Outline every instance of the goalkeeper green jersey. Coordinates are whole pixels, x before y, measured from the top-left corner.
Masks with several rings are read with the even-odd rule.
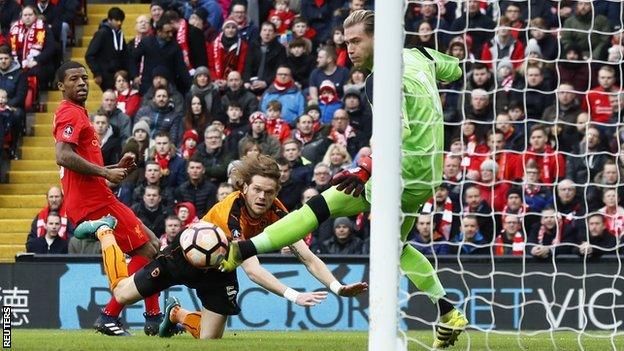
[[[460,78],[462,74],[458,59],[428,48],[403,49],[404,63],[402,117],[403,126],[402,139],[402,176],[405,189],[430,189],[439,185],[442,178],[444,138],[443,111],[436,81],[444,81],[451,82]]]

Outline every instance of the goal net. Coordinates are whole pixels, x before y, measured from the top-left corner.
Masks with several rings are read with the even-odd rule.
[[[428,256],[434,267],[450,301],[471,321],[467,333],[461,335],[458,349],[581,349],[592,349],[587,340],[597,340],[613,351],[622,347],[624,323],[624,282],[620,255],[624,231],[624,130],[623,126],[624,6],[620,0],[590,1],[436,1],[406,1],[400,18],[378,18],[397,14],[376,5],[374,141],[376,160],[373,183],[371,254],[371,351],[376,337],[399,335],[398,348],[431,349],[439,312],[426,293],[415,288],[406,277],[407,269],[401,270],[397,280],[392,269],[399,266],[399,244],[385,242],[391,228],[398,226],[391,201],[401,202],[388,179],[397,179],[399,163],[387,155],[401,155],[390,134],[404,127],[390,120],[392,104],[400,103],[389,83],[398,72],[404,73],[406,63],[397,69],[392,30],[401,21],[404,48],[428,47],[458,58],[464,75],[459,80],[438,84],[443,109],[444,127],[444,147],[412,162],[429,162],[430,167],[442,173],[443,184],[428,184],[432,195],[418,210],[400,212],[400,218],[417,217],[407,243]],[[407,171],[403,161],[402,189],[413,187],[421,178]],[[380,299],[391,298],[396,291],[398,311],[388,312]],[[379,320],[390,324],[391,332],[380,332]],[[406,128],[436,128],[428,122]],[[423,94],[412,99],[431,100],[437,97]],[[539,336],[546,342],[537,346],[530,339]],[[413,330],[429,330],[428,338]],[[435,161],[439,151],[443,166]],[[403,160],[410,153],[403,148]],[[403,89],[406,100],[411,92]]]

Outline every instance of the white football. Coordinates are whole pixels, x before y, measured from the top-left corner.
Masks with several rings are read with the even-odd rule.
[[[224,258],[228,251],[228,240],[224,231],[215,224],[203,221],[200,221],[183,231],[180,235],[180,245],[188,262],[195,267],[201,269],[216,268]]]

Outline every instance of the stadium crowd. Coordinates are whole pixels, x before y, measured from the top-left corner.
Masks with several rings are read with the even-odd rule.
[[[290,211],[329,187],[330,177],[371,153],[372,112],[364,91],[367,71],[352,67],[348,57],[341,24],[350,11],[374,6],[365,0],[185,1],[156,0],[150,4],[150,13],[136,19],[135,33],[122,33],[121,27],[126,15],[118,8],[111,8],[91,41],[85,59],[103,93],[101,107],[92,113],[92,123],[100,138],[105,164],[114,164],[125,154],[132,153],[140,166],[120,184],[109,184],[121,201],[129,206],[161,239],[163,246],[180,230],[202,217],[212,205],[234,190],[228,179],[232,168],[246,155],[261,153],[275,157],[282,175],[279,198]],[[447,254],[526,255],[545,260],[560,254],[576,254],[592,258],[617,253],[624,234],[624,152],[622,72],[624,54],[622,4],[616,1],[438,1],[411,2],[405,15],[406,47],[422,46],[434,48],[459,59],[465,75],[459,81],[441,84],[445,121],[445,149],[443,181],[423,208],[410,238],[412,245],[425,253]],[[23,114],[26,79],[42,63],[28,52],[45,53],[35,47],[55,44],[33,41],[31,34],[42,33],[52,42],[53,20],[28,15],[41,9],[41,0],[34,6],[20,8],[13,0],[0,0],[2,32],[0,54],[0,119],[5,133],[18,140]],[[32,252],[97,252],[97,243],[74,245],[58,187],[47,193],[48,205],[35,217],[27,246]],[[327,221],[305,239],[314,252],[330,254],[366,254],[369,250],[369,213]],[[55,241],[69,239],[69,245],[53,245]]]

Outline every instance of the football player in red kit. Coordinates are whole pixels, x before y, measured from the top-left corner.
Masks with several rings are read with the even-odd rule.
[[[87,70],[80,63],[69,61],[62,64],[57,71],[58,87],[64,97],[54,115],[53,134],[56,143],[55,148],[57,165],[61,166],[60,175],[66,208],[70,220],[76,224],[89,220],[96,220],[109,214],[117,218],[119,222],[115,232],[116,241],[123,252],[133,257],[127,267],[131,273],[137,271],[148,263],[158,252],[158,240],[151,230],[144,226],[132,211],[117,199],[107,185],[106,180],[116,184],[123,180],[132,169],[136,167],[133,156],[124,156],[117,164],[104,167],[98,136],[90,123],[88,113],[84,106],[89,90]],[[112,298],[94,324],[95,329],[104,334],[114,336],[125,336],[129,335],[118,318],[124,306]],[[149,335],[158,334],[158,327],[162,319],[157,294],[145,299],[145,332]]]

